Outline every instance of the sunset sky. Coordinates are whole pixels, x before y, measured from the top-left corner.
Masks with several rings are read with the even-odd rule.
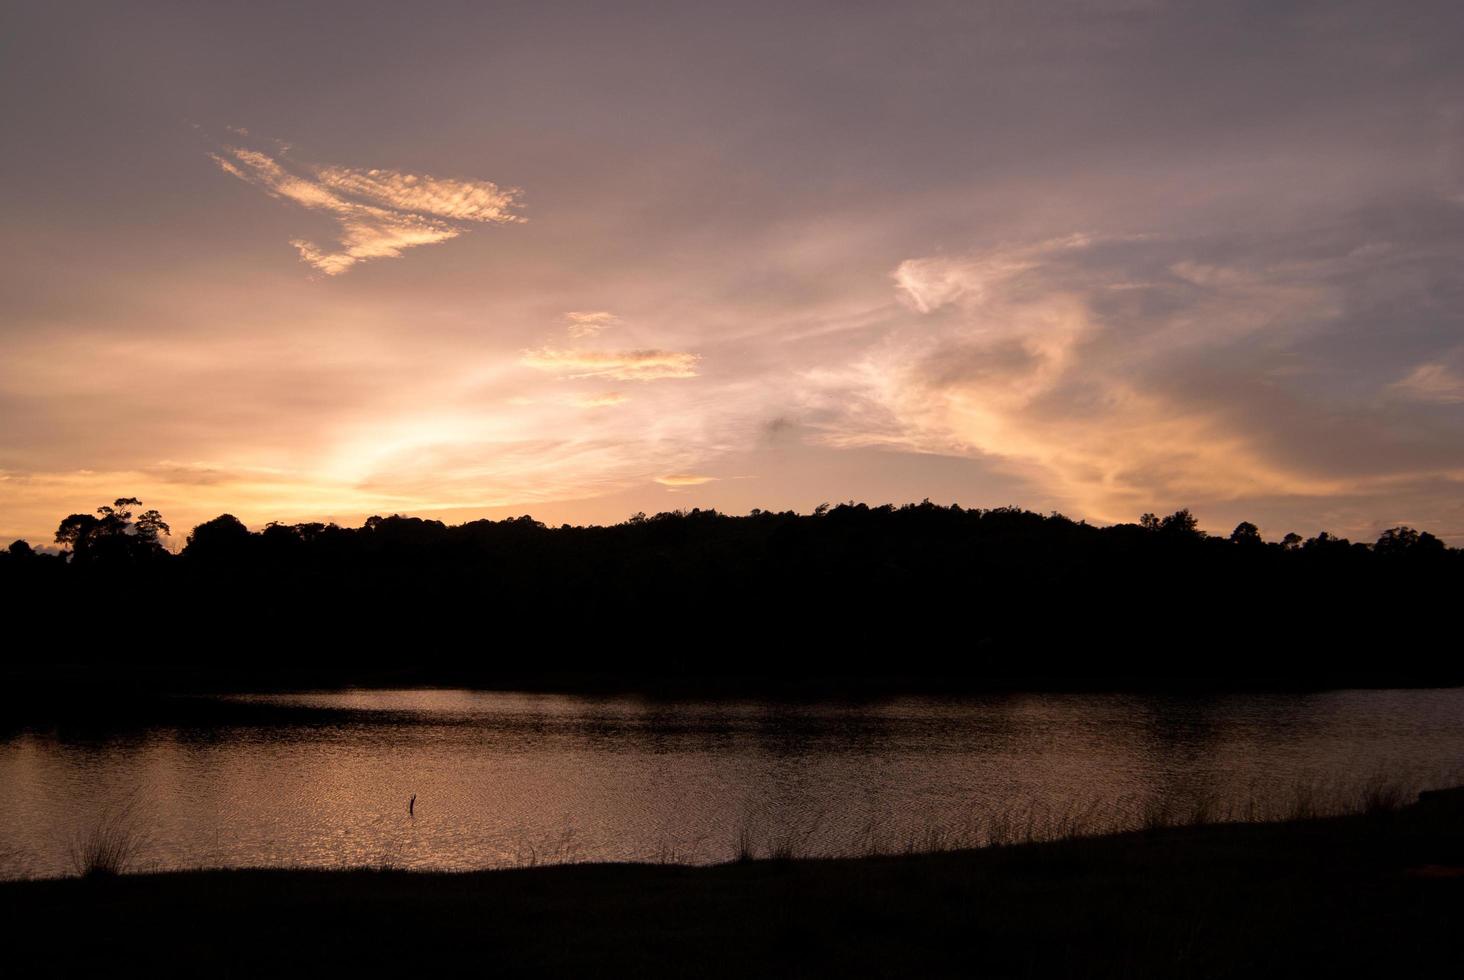
[[[190,526],[227,510],[250,524],[404,513],[452,521],[527,513],[551,523],[618,522],[636,511],[798,509],[849,499],[1023,506],[1108,523],[1189,506],[1214,533],[1253,519],[1268,538],[1327,530],[1366,540],[1401,522],[1464,541],[1464,4],[1094,1],[1067,3],[7,3],[0,22],[0,539],[48,543],[60,517],[129,494],[164,512],[179,547]]]

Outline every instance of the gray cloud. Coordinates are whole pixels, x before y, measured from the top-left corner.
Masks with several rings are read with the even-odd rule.
[[[22,54],[0,63],[0,100],[13,136],[4,158],[0,341],[0,516],[16,535],[130,487],[205,519],[216,506],[255,520],[381,508],[557,506],[560,519],[657,509],[665,474],[720,477],[679,491],[687,505],[805,506],[854,497],[1024,504],[1102,520],[1191,505],[1209,528],[1251,518],[1269,530],[1364,532],[1400,520],[1464,541],[1459,491],[1464,269],[1464,7],[1455,2],[980,2],[610,5],[455,8],[450,18],[368,0],[292,12],[289,33],[251,7],[207,4],[185,19],[157,6],[26,7],[9,20]],[[449,240],[430,262],[382,263],[381,275],[310,284],[276,261],[286,240],[321,274]],[[180,118],[249,124],[215,149],[219,168],[291,205],[272,208],[261,194],[226,194]],[[390,161],[395,170],[310,165],[258,136],[285,133],[323,160]],[[501,235],[470,232],[520,216],[514,183],[533,187],[534,218]],[[503,183],[428,177],[491,174]]]
[[[1025,245],[1009,245],[966,256],[906,260],[894,270],[896,287],[915,313],[915,321],[888,335],[845,371],[811,373],[825,439],[839,445],[885,445],[926,452],[979,455],[1014,469],[1068,507],[1109,520],[1129,518],[1149,500],[1193,505],[1258,498],[1390,497],[1411,486],[1464,481],[1464,456],[1453,405],[1464,400],[1460,379],[1441,363],[1430,361],[1389,385],[1369,351],[1355,348],[1358,336],[1379,329],[1369,297],[1391,295],[1390,320],[1433,324],[1432,335],[1443,339],[1458,319],[1437,301],[1458,284],[1441,281],[1435,291],[1416,288],[1419,266],[1456,253],[1464,235],[1396,224],[1397,241],[1383,248],[1371,245],[1372,226],[1347,220],[1319,235],[1190,236],[1066,237]],[[1389,390],[1429,404],[1389,408]]]

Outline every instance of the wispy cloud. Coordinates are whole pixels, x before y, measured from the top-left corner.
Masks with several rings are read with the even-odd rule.
[[[310,209],[330,213],[340,225],[340,233],[333,247],[323,247],[304,239],[291,240],[303,260],[326,275],[339,275],[361,261],[400,256],[405,249],[447,241],[463,233],[468,223],[513,223],[525,220],[513,212],[520,192],[485,181],[454,180],[381,169],[362,170],[337,166],[285,165],[282,158],[246,148],[229,147],[209,155],[224,172],[261,188],[271,195]]]
[[[614,314],[607,311],[571,311],[563,315],[568,324],[568,334],[576,339],[594,336],[620,322],[620,318]]]
[[[1464,376],[1441,363],[1426,363],[1417,366],[1406,376],[1393,384],[1393,388],[1419,400],[1443,404],[1464,404]]]
[[[653,478],[655,482],[672,489],[698,486],[715,481],[715,477],[693,474],[670,474]]]
[[[605,378],[630,381],[646,381],[696,377],[697,354],[654,349],[617,351],[596,351],[580,349],[558,349],[546,347],[524,352],[520,362],[526,366],[576,379],[591,378]]]
[[[1129,519],[1161,501],[1358,493],[1375,481],[1373,476],[1277,449],[1319,422],[1295,404],[1264,405],[1275,396],[1265,377],[1250,369],[1229,375],[1219,361],[1243,356],[1239,351],[1295,343],[1335,323],[1343,308],[1343,285],[1365,267],[1352,258],[1219,263],[1183,258],[1195,243],[1075,236],[991,250],[963,258],[940,257],[905,260],[892,274],[900,296],[918,315],[906,330],[892,332],[853,363],[805,372],[805,403],[825,442],[840,447],[879,446],[908,451],[985,458],[1028,479],[1053,499],[1105,520]],[[1438,364],[1426,364],[1397,385],[1430,401],[1464,400],[1464,381]],[[1421,469],[1413,476],[1439,475],[1446,467]]]
[[[1092,241],[1087,235],[1075,234],[1064,238],[1019,246],[993,249],[979,255],[963,258],[938,257],[907,259],[897,267],[893,276],[902,298],[920,313],[930,313],[948,305],[978,303],[986,297],[989,290],[1012,278],[1037,266],[1052,253],[1083,247]]]
[[[325,167],[315,171],[320,183],[340,193],[369,200],[397,211],[431,215],[457,221],[507,223],[525,220],[513,213],[518,191],[502,189],[492,182],[445,179],[381,169],[359,170],[340,167]]]
[[[141,22],[129,4],[91,4],[88,30],[43,30],[56,71],[78,83],[38,88],[16,120],[4,187],[0,421],[0,530],[47,541],[60,515],[133,493],[183,527],[227,509],[248,521],[453,508],[554,504],[566,520],[622,516],[673,495],[655,476],[717,473],[719,480],[678,492],[723,507],[808,508],[825,499],[954,499],[973,507],[1013,502],[1100,520],[1192,506],[1208,528],[1246,518],[1271,531],[1362,533],[1376,521],[1414,524],[1464,544],[1464,263],[1464,63],[1455,50],[1464,6],[1456,0],[1327,4],[1245,4],[1221,19],[1172,2],[1137,13],[1131,0],[1050,4],[931,4],[916,24],[898,5],[812,2],[779,22],[788,42],[769,47],[761,18],[699,9],[648,33],[599,3],[569,22],[550,5],[462,5],[455,20],[362,18],[347,60],[376,72],[370,110],[330,113],[331,149],[285,146],[263,131],[293,93],[340,92],[341,57],[294,58],[288,86],[258,85],[242,71],[277,27],[226,4],[198,4],[187,25]],[[231,114],[189,134],[120,127],[47,129],[51,121],[84,119],[99,84],[128,104],[156,101],[158,77]],[[210,196],[229,226],[270,236],[253,260],[204,240],[186,214]],[[431,258],[450,259],[501,237],[514,243],[477,276],[432,276]],[[331,50],[340,26],[328,17],[291,21],[296,51]],[[686,53],[713,24],[728,60],[687,72]],[[532,58],[484,58],[451,37],[487,34]],[[364,295],[304,280],[392,272]],[[685,129],[710,106],[758,124]],[[206,187],[162,179],[182,152]],[[149,73],[119,71],[109,42],[150,65]],[[56,255],[70,267],[111,269],[76,289]],[[584,52],[596,47],[623,53],[623,72]],[[606,140],[606,110],[631,101],[642,110],[617,117]],[[531,214],[511,183],[555,207]],[[809,44],[833,17],[839,44]],[[982,132],[951,123],[953,99]],[[76,187],[105,188],[114,208]],[[216,40],[200,60],[190,39]],[[763,64],[756,79],[727,65]],[[682,83],[646,87],[647,73]]]
[[[179,484],[193,486],[210,486],[250,481],[267,482],[281,477],[284,473],[277,469],[258,467],[224,466],[206,462],[184,462],[169,460],[163,460],[139,470],[144,476],[166,484]]]
[[[628,402],[630,399],[621,392],[608,392],[603,394],[584,396],[575,399],[574,403],[577,407],[588,408],[599,408],[610,407]]]

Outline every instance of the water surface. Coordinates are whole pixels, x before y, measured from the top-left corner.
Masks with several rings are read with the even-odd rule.
[[[1217,812],[1283,812],[1303,791],[1328,800],[1348,795],[1381,776],[1419,788],[1455,784],[1464,778],[1464,689],[1193,696],[1034,694],[953,700],[910,698],[864,703],[680,701],[446,690],[355,691],[242,697],[228,703],[227,723],[146,726],[118,734],[27,731],[0,741],[0,876],[69,874],[69,845],[104,818],[126,810],[142,841],[137,863],[142,867],[387,865],[410,868],[467,869],[561,860],[728,860],[743,846],[833,855],[981,837],[999,824],[1104,818],[1137,823],[1167,806],[1177,812],[1200,802]]]

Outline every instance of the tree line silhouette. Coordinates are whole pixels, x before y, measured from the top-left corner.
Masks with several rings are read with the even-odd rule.
[[[1326,534],[1265,542],[1254,524],[1244,521],[1227,536],[1206,535],[1188,510],[1108,527],[1007,507],[822,505],[810,514],[753,510],[747,517],[697,510],[635,515],[619,525],[550,528],[528,516],[455,525],[406,516],[371,517],[358,529],[326,523],[272,524],[254,532],[228,513],[194,527],[177,555],[165,549],[166,521],[135,498],[122,498],[92,514],[72,514],[60,522],[51,554],[17,541],[0,557],[0,588],[14,604],[11,632],[24,641],[15,656],[69,662],[157,662],[209,666],[394,666],[432,678],[533,677],[566,672],[615,675],[916,675],[995,679],[1290,681],[1301,683],[1452,680],[1460,675],[1447,614],[1464,584],[1464,552],[1410,527],[1391,528],[1370,544]]]

